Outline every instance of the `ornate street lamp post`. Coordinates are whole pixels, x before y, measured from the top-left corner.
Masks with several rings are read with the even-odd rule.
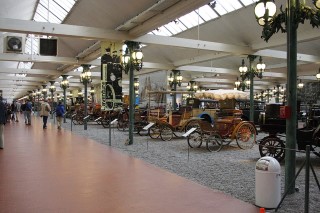
[[[43,95],[43,99],[46,100],[47,96],[47,88],[46,90],[47,85],[43,84],[45,85],[42,85],[43,88],[41,92]]]
[[[319,0],[312,0],[313,4],[317,8],[313,8],[305,5],[305,0],[301,4],[299,0],[287,0],[287,8],[283,11],[281,5],[281,13],[275,16],[276,10],[276,6],[273,0],[260,0],[255,7],[255,13],[259,25],[263,26],[262,37],[266,42],[276,33],[280,30],[287,33],[287,104],[292,114],[287,118],[286,127],[286,138],[285,163],[285,190],[289,193],[295,193],[295,166],[296,156],[295,152],[296,144],[296,134],[297,112],[297,83],[296,85],[297,77],[297,31],[299,23],[303,24],[307,19],[313,27],[319,27],[320,23],[319,21],[320,17],[319,8],[320,3]]]
[[[168,78],[169,83],[170,87],[174,90],[173,91],[177,91],[177,86],[181,86],[182,80],[183,79],[180,71],[178,70],[172,70],[172,72],[171,72],[169,77]],[[177,108],[176,97],[176,93],[174,92],[172,98],[172,102],[173,110],[176,110]]]
[[[38,90],[36,93],[38,101],[37,106],[37,113],[39,117],[40,114],[40,100],[41,92],[39,87]]]
[[[66,89],[69,88],[69,83],[68,78],[67,80],[68,75],[62,75],[63,80],[61,81],[60,86],[63,90],[64,98],[64,107],[67,112],[66,100],[67,96],[66,98]],[[66,123],[66,117],[64,114],[64,123]]]
[[[80,82],[82,82],[84,86],[84,106],[84,117],[86,117],[88,113],[87,112],[88,99],[87,96],[87,88],[88,84],[92,82],[90,67],[92,65],[82,64],[83,70],[81,75],[80,76]],[[85,119],[84,122],[84,130],[87,130],[87,119]]]
[[[56,90],[56,87],[54,85],[55,81],[49,81],[50,83],[49,91],[51,94],[51,110],[53,110],[54,104],[53,106],[54,101],[54,97],[53,94]],[[51,113],[51,118],[53,118],[53,113]]]
[[[247,80],[246,84],[249,85],[250,91],[250,121],[254,122],[254,96],[253,91],[254,87],[253,82],[254,77],[262,78],[262,75],[266,67],[266,65],[262,62],[262,58],[260,55],[259,60],[259,62],[256,67],[256,69],[255,70],[252,66],[252,64],[257,56],[253,55],[248,55],[249,63],[249,69],[245,66],[244,59],[242,60],[242,64],[239,68],[240,76],[241,74],[242,79],[246,79],[247,77],[248,81]]]
[[[142,69],[143,52],[140,49],[140,44],[137,42],[131,41],[127,41],[124,43],[128,46],[127,47],[125,51],[125,54],[122,59],[123,68],[126,74],[129,72],[129,94],[130,100],[129,107],[129,138],[128,145],[129,145],[133,144],[133,140],[134,120],[135,103],[134,84],[134,70],[140,71],[138,70]]]

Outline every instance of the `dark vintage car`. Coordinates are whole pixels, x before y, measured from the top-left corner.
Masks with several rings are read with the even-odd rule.
[[[242,110],[243,113],[242,118],[244,120],[250,120],[250,101],[248,100],[236,100],[236,107],[241,110]],[[261,101],[254,100],[254,124],[259,124],[260,114],[264,112],[265,112],[265,102]]]

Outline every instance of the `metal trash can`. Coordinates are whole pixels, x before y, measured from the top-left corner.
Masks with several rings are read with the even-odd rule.
[[[272,157],[267,156],[259,159],[256,164],[255,175],[255,204],[260,207],[269,208],[276,208],[281,200],[281,168],[279,163],[276,159]]]

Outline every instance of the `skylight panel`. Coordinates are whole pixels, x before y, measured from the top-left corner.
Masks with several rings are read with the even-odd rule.
[[[76,2],[78,0],[40,0],[37,7],[34,17],[35,22],[36,21],[42,21],[46,20],[47,22],[54,23],[62,23],[65,18],[68,14]]]
[[[155,35],[170,36],[173,34],[171,32],[167,30],[164,26],[162,26],[158,28],[155,33],[158,33]]]
[[[164,26],[173,34],[177,34],[187,29],[187,28],[177,21],[177,23],[173,22],[171,22]]]
[[[67,16],[68,12],[64,9],[58,4],[53,1],[50,5],[50,9],[49,7],[51,13],[56,15],[58,18],[62,20]]]
[[[221,5],[227,12],[231,12],[235,10],[240,9],[242,7],[239,1],[231,0],[216,0],[217,4],[217,5]]]
[[[181,17],[179,19],[186,27],[191,28],[197,26],[199,24],[205,23],[204,22],[204,20],[198,16],[198,14],[194,11],[192,11],[192,12]]]
[[[260,0],[239,0],[246,6],[247,6],[252,4]]]
[[[199,15],[206,21],[208,21],[218,17],[218,15],[214,12],[210,6],[206,5],[199,8]]]
[[[74,0],[54,0],[55,3],[59,5],[63,8],[68,12],[72,9],[73,6],[76,1]]]
[[[220,16],[225,15],[227,12],[225,8],[223,7],[222,6],[222,5],[217,3],[214,9],[218,12]]]

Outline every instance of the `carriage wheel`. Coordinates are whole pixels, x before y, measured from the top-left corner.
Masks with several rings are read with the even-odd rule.
[[[102,120],[101,123],[104,128],[110,127],[109,126],[109,120]]]
[[[192,148],[199,148],[202,144],[202,136],[200,132],[199,131],[195,131],[193,132],[189,135],[187,139],[188,143],[188,145]]]
[[[76,125],[77,125],[77,120],[73,118],[72,121],[73,124]]]
[[[163,141],[167,141],[171,140],[173,136],[173,132],[171,128],[166,126],[160,131],[160,136]]]
[[[238,145],[241,149],[251,149],[253,146],[256,140],[256,133],[255,129],[253,125],[249,123],[242,123],[238,129],[237,128],[236,137],[236,141]]]
[[[148,135],[153,139],[155,139],[159,137],[160,135],[160,130],[158,126],[153,126],[149,128],[148,131]]]
[[[220,135],[215,133],[211,135],[207,138],[206,143],[207,150],[208,149],[211,153],[212,151],[216,152],[220,151],[223,145],[223,141]]]
[[[269,136],[262,139],[259,145],[259,149],[260,155],[261,157],[268,156],[272,157],[278,160],[279,162],[283,160],[285,156],[285,152],[284,148],[285,148],[284,142],[277,137]]]

